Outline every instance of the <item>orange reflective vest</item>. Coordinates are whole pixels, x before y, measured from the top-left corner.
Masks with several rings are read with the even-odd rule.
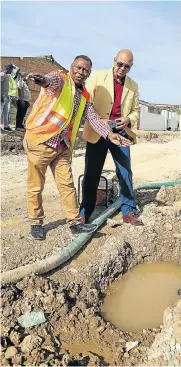
[[[68,127],[68,133],[67,133],[71,146],[71,150],[73,149],[76,138],[77,133],[80,125],[86,102],[90,100],[90,95],[85,88],[81,94],[81,98],[79,106],[76,114],[73,121],[72,118],[74,107],[74,102],[75,86],[70,77],[70,75],[62,71],[60,71],[63,77],[63,87],[61,91],[57,89],[53,95],[48,95],[46,92],[46,88],[41,88],[40,94],[38,98],[34,104],[31,112],[26,121],[26,135],[30,137],[38,144],[42,143],[57,135],[59,135],[64,129]]]

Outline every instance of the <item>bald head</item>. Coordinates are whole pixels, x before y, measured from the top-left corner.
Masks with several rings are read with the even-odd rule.
[[[116,56],[116,58],[120,58],[119,59],[123,58],[127,60],[131,63],[133,63],[133,54],[130,50],[126,49],[121,49],[123,50],[120,50]]]
[[[130,70],[133,64],[133,55],[131,51],[127,49],[123,49],[121,50],[120,50],[114,59],[114,73],[117,77],[117,78],[123,79],[126,75]]]

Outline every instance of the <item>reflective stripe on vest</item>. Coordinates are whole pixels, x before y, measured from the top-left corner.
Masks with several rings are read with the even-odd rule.
[[[66,127],[71,120],[73,111],[74,103],[73,89],[69,78],[67,78],[64,83],[63,87],[60,94],[58,98],[55,103],[55,97],[53,100],[46,111],[45,112],[39,119],[36,123],[35,125],[38,126],[44,125],[49,122],[53,123],[53,124],[57,125],[57,129],[61,129]],[[48,114],[47,118],[44,117]],[[46,93],[46,91],[43,92]]]
[[[26,122],[26,126],[27,134],[33,134],[33,137],[37,144],[42,143],[51,138],[60,134],[66,128],[68,128],[68,137],[71,143],[71,149],[72,151],[76,138],[77,132],[79,128],[81,120],[84,110],[86,102],[89,100],[89,94],[85,89],[81,96],[80,103],[75,117],[73,122],[72,120],[72,116],[74,109],[74,101],[75,87],[72,83],[69,75],[63,75],[64,79],[64,83],[61,92],[59,90],[58,96],[52,95],[54,96],[47,95],[45,89],[42,89],[38,98],[34,105],[32,110]]]

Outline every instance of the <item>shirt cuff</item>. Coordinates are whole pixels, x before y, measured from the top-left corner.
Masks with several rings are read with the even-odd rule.
[[[107,139],[108,136],[112,131],[109,127],[105,125],[105,127],[103,131],[102,129],[102,134],[101,135],[105,140],[109,141],[108,137]]]

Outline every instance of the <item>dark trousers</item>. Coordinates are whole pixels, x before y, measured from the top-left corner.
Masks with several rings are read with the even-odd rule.
[[[24,119],[28,108],[30,104],[28,103],[30,102],[25,101],[24,100],[22,104],[22,101],[18,100],[17,103],[17,107],[16,124],[16,128],[22,128],[24,127],[23,124]]]
[[[122,214],[126,215],[131,212],[136,213],[136,205],[134,197],[133,187],[132,182],[132,176],[130,154],[130,148],[117,146],[110,142],[107,142],[103,137],[95,144],[87,143],[86,150],[85,163],[85,167],[83,185],[83,196],[81,205],[80,210],[81,214],[84,215],[86,220],[90,217],[94,210],[96,202],[97,192],[98,187],[101,174],[107,154],[109,148],[116,167],[116,173],[119,180],[120,186],[120,198],[122,203],[121,208]]]

